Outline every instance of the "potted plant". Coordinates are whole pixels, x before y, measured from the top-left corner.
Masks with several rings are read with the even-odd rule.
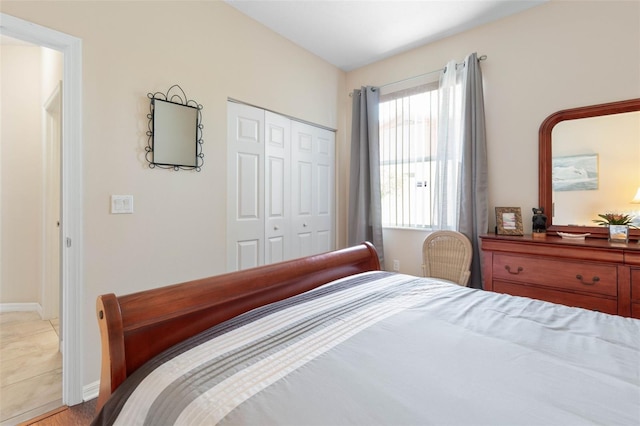
[[[634,217],[630,215],[615,213],[608,213],[604,214],[597,214],[601,219],[592,220],[594,222],[604,226],[615,225],[622,225],[633,226],[632,224]]]
[[[597,214],[600,219],[592,220],[597,224],[609,227],[609,241],[614,242],[619,242],[628,243],[629,235],[629,227],[637,228],[632,224],[634,217],[632,215],[617,213],[606,213],[604,214]]]

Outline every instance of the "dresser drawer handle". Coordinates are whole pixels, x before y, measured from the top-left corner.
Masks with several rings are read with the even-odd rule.
[[[585,281],[583,280],[583,276],[579,274],[577,275],[576,276],[576,280],[577,279],[582,283],[586,285],[593,285],[600,281],[600,279],[598,276],[594,276],[591,281],[592,282]]]
[[[512,272],[511,269],[512,268],[508,265],[505,265],[505,268],[510,274],[517,275],[521,272],[523,271],[523,267],[518,267],[516,272]]]

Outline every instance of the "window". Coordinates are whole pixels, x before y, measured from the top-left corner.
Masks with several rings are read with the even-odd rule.
[[[381,95],[379,107],[380,157],[380,172],[382,207],[382,225],[387,227],[429,228],[432,223],[432,209],[434,197],[433,184],[435,180],[438,126],[438,83],[434,82],[412,88]]]

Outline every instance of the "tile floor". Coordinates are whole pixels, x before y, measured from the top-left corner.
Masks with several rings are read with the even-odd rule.
[[[62,405],[62,359],[59,349],[59,320],[43,321],[36,312],[0,312],[0,426],[14,425],[52,410]]]

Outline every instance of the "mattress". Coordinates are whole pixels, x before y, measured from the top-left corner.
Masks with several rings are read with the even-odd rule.
[[[604,424],[640,425],[640,321],[530,299],[466,288],[441,280],[377,271],[344,278],[297,296],[250,311],[210,329],[166,351],[134,372],[114,393],[94,420],[94,424],[141,425],[281,424],[286,425],[401,425],[431,424],[478,425]]]

